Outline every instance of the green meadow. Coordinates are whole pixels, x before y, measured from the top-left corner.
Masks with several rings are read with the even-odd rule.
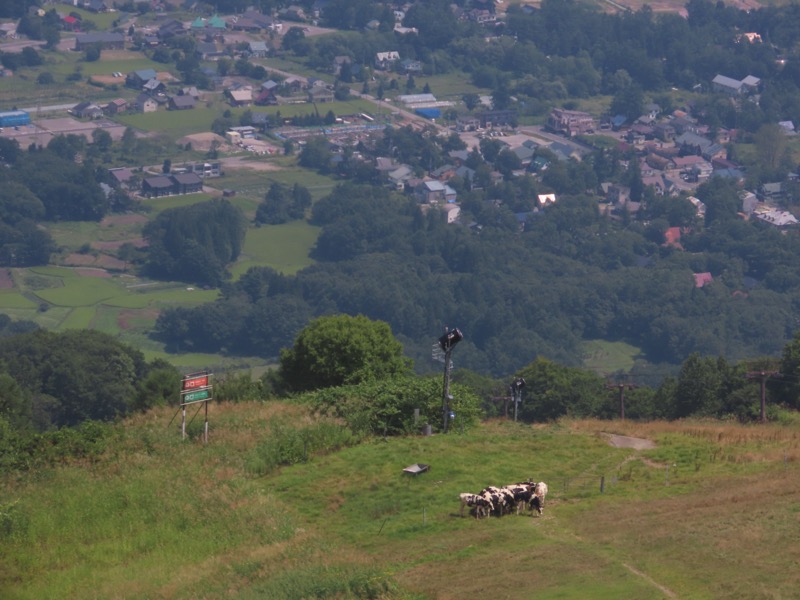
[[[715,422],[653,423],[566,421],[532,426],[503,421],[488,422],[461,433],[365,440],[358,445],[303,454],[303,444],[335,426],[288,402],[234,403],[215,401],[209,407],[209,444],[202,444],[203,414],[190,407],[187,413],[189,439],[182,442],[177,407],[162,407],[114,425],[112,438],[97,438],[92,457],[26,473],[4,474],[0,491],[0,588],[8,599],[77,598],[263,599],[358,598],[413,600],[480,597],[490,591],[495,598],[691,599],[794,598],[800,578],[795,565],[800,558],[798,440],[796,428],[774,424],[759,427]],[[514,514],[477,520],[459,508],[459,494],[532,478],[549,483],[544,515]],[[648,451],[613,447],[602,432],[649,438],[656,446]],[[297,456],[289,465],[260,473],[268,452]],[[431,470],[418,476],[405,475],[402,469],[416,463],[428,464]],[[757,488],[757,496],[741,491]]]
[[[237,278],[243,274],[250,268],[256,266],[270,267],[281,273],[290,275],[314,263],[307,255],[316,241],[320,229],[310,225],[304,221],[295,221],[284,225],[276,226],[264,226],[249,229],[247,235],[242,255],[232,269],[233,277]]]
[[[193,193],[195,194],[180,195],[146,199],[141,200],[142,205],[152,211],[153,215],[167,209],[183,207],[189,206],[211,200],[214,196],[204,193]]]
[[[176,138],[193,133],[209,131],[214,120],[222,115],[216,109],[199,107],[192,110],[174,111],[157,111],[149,113],[134,113],[117,116],[116,120],[125,125],[144,131],[165,133]]]
[[[581,347],[582,351],[583,366],[602,376],[608,375],[620,371],[629,372],[634,365],[636,357],[641,354],[640,349],[625,342],[611,342],[603,340],[589,340],[582,343]]]

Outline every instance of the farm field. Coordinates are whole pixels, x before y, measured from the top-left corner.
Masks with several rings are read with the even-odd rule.
[[[629,372],[633,366],[640,349],[624,342],[610,342],[603,340],[590,340],[582,343],[583,355],[583,366],[602,376],[606,376],[619,371]]]
[[[214,402],[209,409],[210,443],[201,444],[202,422],[189,425],[191,441],[182,443],[173,408],[163,407],[120,424],[112,449],[98,459],[4,480],[0,493],[5,535],[0,540],[0,586],[8,598],[78,597],[153,598],[265,598],[368,597],[392,599],[467,598],[492,590],[495,598],[706,599],[793,598],[800,576],[793,567],[800,558],[798,512],[800,441],[797,425],[744,426],[715,422],[652,423],[569,421],[533,426],[493,420],[463,433],[369,441],[255,477],[252,473],[262,445],[310,421],[303,407],[280,402],[235,404]],[[458,493],[531,478],[547,481],[550,489],[543,516],[513,515],[478,520],[459,516]],[[429,473],[407,476],[401,469],[417,462],[430,465]],[[624,447],[634,438],[647,438],[655,448]],[[741,492],[758,488],[758,499]]]
[[[210,131],[213,121],[220,116],[219,111],[211,108],[198,107],[192,110],[178,111],[159,111],[148,113],[137,113],[118,116],[117,120],[123,124],[144,131],[165,133],[175,138],[194,133],[205,131]]]
[[[249,229],[242,254],[239,260],[231,269],[235,280],[250,268],[256,266],[262,266],[269,267],[284,274],[290,275],[314,263],[307,255],[316,241],[320,229],[302,221],[296,221],[284,225],[274,226],[264,226]]]

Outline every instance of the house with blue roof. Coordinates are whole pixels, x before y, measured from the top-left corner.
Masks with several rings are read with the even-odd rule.
[[[126,81],[125,83],[126,87],[137,89],[142,89],[147,82],[151,80],[157,79],[157,72],[153,69],[143,69],[128,73],[126,76]]]

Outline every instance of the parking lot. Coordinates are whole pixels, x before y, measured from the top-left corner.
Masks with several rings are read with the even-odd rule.
[[[36,120],[33,124],[14,127],[7,127],[0,131],[0,136],[10,139],[16,139],[19,143],[21,148],[25,149],[34,144],[38,146],[46,147],[55,136],[68,134],[81,135],[91,142],[94,129],[102,128],[107,131],[115,141],[121,139],[126,127],[105,119],[100,119],[86,122],[69,117]]]

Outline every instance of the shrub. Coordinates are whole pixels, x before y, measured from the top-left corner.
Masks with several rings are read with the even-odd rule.
[[[359,440],[347,428],[332,422],[321,421],[308,427],[302,428],[291,427],[280,421],[273,421],[270,425],[270,433],[268,438],[254,449],[246,464],[247,472],[259,476],[267,474],[282,466],[307,462],[310,456],[328,453],[346,447],[356,445]]]

